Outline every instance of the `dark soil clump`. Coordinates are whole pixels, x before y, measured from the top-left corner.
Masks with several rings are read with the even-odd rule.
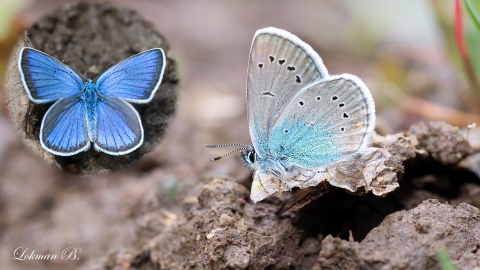
[[[473,269],[480,265],[479,247],[480,239],[480,209],[463,203],[458,206],[453,206],[446,204],[442,204],[435,200],[426,200],[419,206],[409,211],[400,211],[387,216],[381,225],[371,231],[361,243],[342,240],[328,236],[322,241],[320,255],[318,260],[323,269],[441,269],[436,257],[436,252],[443,247],[447,250],[454,264],[460,269]]]

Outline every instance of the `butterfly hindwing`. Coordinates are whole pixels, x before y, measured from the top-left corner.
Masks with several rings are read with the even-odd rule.
[[[125,99],[130,102],[139,103],[145,103],[151,100],[155,92],[158,88],[162,79],[165,66],[165,55],[162,49],[156,48],[135,55],[121,62],[105,71],[96,81],[100,93],[105,96]]]
[[[18,64],[24,86],[31,100],[37,103],[45,103],[57,101],[58,99],[72,97],[79,94],[82,90],[83,81],[73,70],[66,66],[56,59],[44,53],[32,48],[25,47],[21,49]]]
[[[315,168],[333,162],[346,159],[361,149],[367,147],[375,124],[375,111],[371,94],[360,79],[352,75],[345,74],[337,76],[332,76],[303,90],[293,98],[279,118],[269,138],[268,149],[277,156],[287,158],[290,162],[305,168]]]
[[[250,132],[253,144],[259,156],[265,156],[266,142],[279,116],[293,97],[308,84],[322,79],[329,75],[321,59],[315,51],[308,45],[295,36],[286,31],[270,27],[257,31],[252,43],[250,54],[247,79],[247,106]]]
[[[42,121],[40,135],[40,139],[42,146],[51,152],[57,155],[66,156],[73,155],[90,148],[90,142],[87,129],[86,113],[84,104],[80,98],[76,97],[69,98],[61,98],[49,108]]]
[[[95,149],[113,155],[121,155],[129,153],[138,148],[143,142],[143,130],[138,112],[133,107],[133,106],[121,99],[109,97],[105,97],[97,103],[97,131],[95,145]]]

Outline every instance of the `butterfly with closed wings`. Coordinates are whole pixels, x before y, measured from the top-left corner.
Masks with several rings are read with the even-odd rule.
[[[19,56],[18,65],[24,87],[31,101],[38,104],[53,103],[44,116],[42,120],[40,131],[40,141],[43,148],[56,155],[65,156],[71,156],[90,149],[92,142],[96,150],[112,155],[122,155],[130,153],[142,145],[144,137],[144,132],[139,114],[130,103],[146,103],[151,100],[161,83],[165,66],[165,55],[162,49],[156,48],[139,53],[109,68],[95,79],[87,79],[60,61],[36,49],[26,47],[21,49]]]
[[[351,159],[369,147],[370,140],[375,124],[375,109],[373,99],[367,87],[358,77],[349,74],[329,75],[319,55],[307,44],[285,30],[269,27],[257,31],[252,41],[247,74],[247,108],[250,134],[253,145],[249,146],[240,144],[216,145],[207,145],[213,148],[237,145],[244,146],[214,160],[221,158],[235,152],[247,150],[241,153],[244,163],[254,171],[254,176],[251,195],[252,200],[258,201],[273,193],[297,187],[304,187],[318,183],[318,172],[325,171],[325,166],[337,162]]]

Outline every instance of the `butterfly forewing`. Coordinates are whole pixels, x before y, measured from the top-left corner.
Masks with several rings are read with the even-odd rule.
[[[150,101],[158,88],[162,79],[165,66],[165,56],[162,49],[156,48],[138,54],[131,57],[108,69],[100,76],[96,82],[100,93],[105,96],[111,97],[122,98],[135,103],[144,103]]]
[[[286,158],[293,163],[302,167],[313,168],[348,158],[362,148],[368,145],[375,122],[375,114],[373,100],[370,93],[361,80],[354,76],[345,74],[338,76],[333,76],[323,81],[313,85],[305,89],[292,99],[280,117],[272,132],[268,144],[268,149],[277,156]]]
[[[42,121],[40,138],[42,146],[54,154],[64,156],[72,155],[90,149],[90,142],[88,137],[86,119],[86,114],[84,104],[79,98],[74,97],[72,98],[62,98],[49,108]]]
[[[274,28],[268,28],[257,31],[252,44],[249,61],[247,80],[247,102],[250,134],[258,155],[262,156],[266,154],[266,142],[279,116],[294,96],[304,87],[327,76],[327,71],[320,57],[306,44],[296,37],[286,31]]]
[[[143,129],[141,125],[140,118],[136,110],[129,104],[123,100],[116,98],[106,97],[97,103],[97,130],[95,146],[96,149],[103,152],[114,155],[122,155],[131,152],[139,147],[143,142]]]
[[[25,47],[20,51],[19,64],[19,68],[24,86],[31,100],[37,103],[43,103],[52,102],[62,98],[72,97],[79,94],[81,92],[83,83],[82,79],[72,70],[64,65],[59,61],[48,55],[32,48]]]

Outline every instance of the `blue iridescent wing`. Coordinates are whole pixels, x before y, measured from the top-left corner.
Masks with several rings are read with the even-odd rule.
[[[124,99],[130,102],[139,103],[145,103],[151,100],[154,94],[160,85],[165,67],[165,55],[162,49],[156,48],[135,55],[125,60],[110,68],[100,75],[96,82],[99,92],[104,96],[120,98]]]
[[[40,141],[43,147],[53,154],[63,156],[68,156],[76,154],[82,151],[87,151],[90,147],[90,141],[88,136],[86,115],[85,106],[81,99],[77,97],[72,97],[68,98],[61,98],[49,108],[42,121],[40,135]]]
[[[368,89],[360,79],[350,74],[341,74],[343,75],[330,76],[324,80],[305,88],[292,99],[276,122],[267,142],[267,148],[270,154],[289,163],[305,168],[316,168],[333,162],[349,159],[360,150],[367,148],[375,125],[375,109],[372,97]]]
[[[97,104],[97,129],[96,140],[94,145],[95,149],[112,155],[123,155],[131,152],[138,148],[143,142],[143,130],[138,112],[134,109],[132,105],[121,99],[107,97],[103,97]]]
[[[21,49],[18,64],[23,84],[31,100],[36,103],[45,103],[57,101],[58,99],[72,97],[78,95],[82,89],[83,81],[73,70],[66,66],[56,59],[44,53],[32,48],[25,47]]]
[[[319,81],[326,77],[328,73],[319,55],[307,44],[285,30],[270,27],[256,31],[251,47],[247,76],[247,106],[250,135],[257,154],[261,157],[266,157],[268,148],[266,143],[278,118],[292,98],[303,88],[313,82]]]

